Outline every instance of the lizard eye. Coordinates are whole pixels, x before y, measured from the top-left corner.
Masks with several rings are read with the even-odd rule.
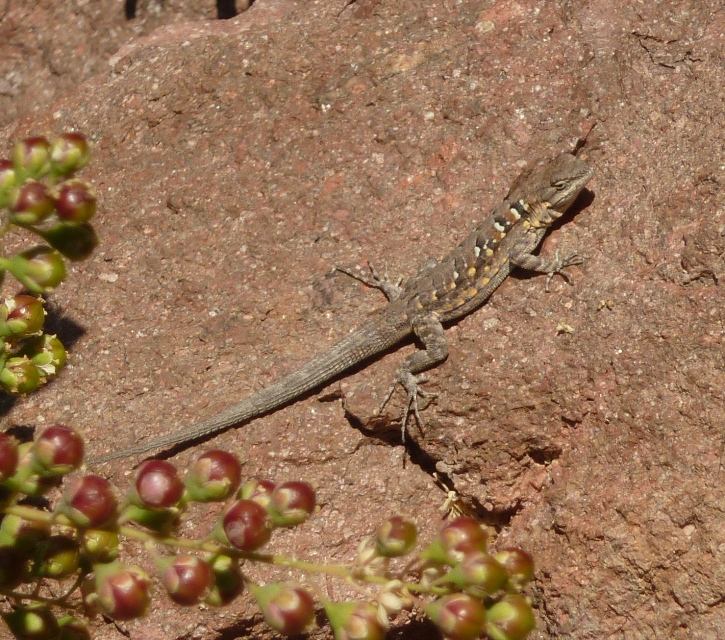
[[[566,189],[567,183],[565,180],[560,180],[555,182],[554,182],[552,186],[554,186],[557,191],[562,191]]]

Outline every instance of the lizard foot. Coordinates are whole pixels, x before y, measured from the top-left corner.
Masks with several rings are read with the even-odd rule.
[[[397,371],[395,378],[379,408],[380,413],[390,399],[397,385],[401,384],[405,390],[407,397],[405,406],[403,411],[401,427],[401,438],[403,443],[405,442],[406,430],[409,414],[412,409],[419,426],[423,427],[424,423],[420,415],[418,403],[418,397],[429,398],[434,398],[439,395],[433,392],[429,392],[421,388],[420,384],[428,381],[428,377],[424,375],[415,375],[408,371]]]
[[[567,283],[571,283],[568,275],[562,270],[567,267],[582,264],[584,259],[576,252],[570,254],[560,259],[558,249],[555,253],[554,258],[548,271],[545,284],[545,291],[548,293],[550,289],[550,283],[554,276],[554,275],[559,274],[564,278]]]
[[[396,300],[400,295],[402,290],[400,285],[403,279],[402,277],[398,278],[396,282],[392,282],[388,279],[387,272],[381,277],[372,263],[368,260],[368,267],[370,271],[370,276],[365,276],[349,269],[342,267],[335,267],[335,270],[345,274],[373,288],[381,290],[388,299],[390,301]]]

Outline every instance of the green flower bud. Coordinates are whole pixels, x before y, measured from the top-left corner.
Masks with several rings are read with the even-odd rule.
[[[108,563],[115,561],[118,556],[120,541],[119,535],[116,532],[104,530],[90,529],[81,531],[81,537],[80,542],[85,555],[91,563],[95,564]]]
[[[530,605],[525,598],[517,594],[510,594],[492,606],[487,613],[487,633],[492,640],[524,640],[535,627],[535,619]]]
[[[52,489],[57,487],[59,478],[47,477],[37,473],[33,467],[33,460],[35,444],[33,441],[21,443],[18,447],[18,453],[19,457],[18,466],[18,470],[14,476],[5,482],[5,486],[13,491],[22,493],[28,496],[39,497],[44,495]],[[2,531],[3,527],[0,525],[0,544],[4,544],[7,540]]]
[[[78,569],[80,561],[80,551],[77,542],[67,536],[55,535],[44,541],[36,549],[37,559],[36,570],[38,575],[57,580],[61,580],[74,574]]]
[[[41,376],[41,372],[35,364],[25,356],[9,358],[5,363],[4,367],[0,372],[0,385],[5,391],[14,395],[23,395],[36,390],[41,385],[44,380]]]
[[[220,555],[213,558],[210,562],[211,567],[214,574],[214,582],[210,593],[206,597],[204,601],[211,606],[222,606],[228,604],[242,592],[244,585],[239,566],[239,560],[225,555]]]
[[[70,260],[75,261],[83,260],[89,257],[98,243],[98,238],[92,226],[88,223],[58,222],[49,229],[37,231],[49,244]]]
[[[0,158],[0,208],[8,206],[10,201],[10,195],[14,188],[18,185],[19,181],[12,162],[4,158]]]
[[[88,164],[90,157],[90,148],[86,136],[79,132],[66,132],[53,141],[50,150],[50,161],[53,172],[57,175],[70,175],[78,171]]]
[[[270,503],[272,494],[275,488],[275,484],[268,480],[252,479],[243,484],[236,496],[241,499],[249,499],[255,501],[266,509]]]
[[[50,142],[44,137],[38,136],[36,137],[30,137],[15,145],[13,152],[13,161],[16,173],[24,179],[27,175],[37,179],[48,173],[50,169]]]
[[[378,618],[376,607],[366,602],[328,602],[324,603],[325,611],[329,620],[335,636],[335,640],[384,640],[386,629]]]
[[[0,546],[14,547],[24,552],[33,552],[41,542],[50,536],[50,525],[46,523],[33,521],[25,520],[13,514],[6,514],[0,524]]]
[[[87,626],[83,621],[73,616],[65,616],[57,620],[61,631],[60,632],[59,640],[91,640],[91,636]]]
[[[16,640],[56,640],[59,636],[60,630],[56,619],[50,609],[44,605],[33,605],[25,607],[21,607],[9,613],[3,613],[2,617]]]
[[[54,335],[42,334],[43,335],[32,337],[21,350],[20,355],[26,355],[41,371],[43,376],[49,379],[55,375],[66,364],[67,354],[65,348],[58,338]]]
[[[60,253],[46,246],[37,246],[9,259],[7,268],[13,276],[29,289],[37,294],[47,292],[58,286],[66,278],[66,270],[64,261]]]

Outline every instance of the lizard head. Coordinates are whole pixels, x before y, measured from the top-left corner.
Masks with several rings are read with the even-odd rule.
[[[541,170],[540,177],[537,181],[541,190],[537,195],[541,202],[548,205],[549,209],[563,214],[574,201],[592,176],[594,170],[582,160],[568,153],[564,153]]]

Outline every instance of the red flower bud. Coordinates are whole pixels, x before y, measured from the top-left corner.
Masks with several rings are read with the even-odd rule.
[[[180,605],[194,605],[208,593],[214,581],[214,574],[210,565],[204,560],[195,556],[183,555],[170,559],[166,559],[159,564],[166,565],[162,567],[161,579],[163,584],[172,599]]]
[[[315,509],[316,499],[315,493],[310,484],[302,481],[290,481],[277,486],[272,493],[270,502],[267,508],[275,526],[295,526],[307,520]]]
[[[99,604],[104,613],[115,620],[128,620],[140,617],[145,614],[150,602],[149,587],[149,577],[141,568],[115,563],[103,565],[95,565],[94,569],[96,573],[96,590]]]
[[[272,531],[272,523],[266,510],[259,504],[251,500],[239,500],[228,509],[223,518],[222,524],[223,532],[229,544],[239,550],[249,552],[257,550],[269,541]]]
[[[482,635],[486,627],[486,610],[480,600],[466,594],[456,593],[429,603],[425,608],[426,613],[445,637],[451,640],[474,640]]]
[[[55,425],[45,429],[40,435],[34,445],[33,452],[33,466],[44,476],[58,477],[66,474],[78,468],[83,461],[84,449],[83,439],[77,431],[63,425]]]
[[[508,572],[511,583],[518,589],[527,583],[533,578],[534,570],[534,561],[531,555],[519,548],[503,548],[493,556]]]
[[[0,431],[0,482],[5,480],[13,476],[17,468],[19,458],[17,441],[13,437],[6,433]]]
[[[249,589],[257,602],[268,624],[279,633],[286,636],[295,636],[303,633],[312,625],[314,618],[314,601],[308,592],[300,586],[292,585],[272,584],[264,586],[250,585]]]
[[[417,528],[415,524],[411,519],[397,515],[391,517],[378,528],[375,535],[376,549],[381,556],[390,557],[396,557],[408,554],[414,547],[417,541]]]
[[[85,476],[73,478],[65,488],[58,510],[74,522],[77,526],[85,528],[95,528],[104,526],[113,520],[117,515],[117,501],[113,491],[113,485],[106,479],[97,475],[90,474]]]
[[[6,299],[0,310],[5,320],[5,328],[10,335],[15,338],[24,338],[36,334],[42,330],[46,314],[43,304],[43,300],[34,296],[19,294],[12,298]]]
[[[12,221],[18,224],[33,225],[47,218],[54,212],[56,203],[54,198],[47,186],[43,182],[27,181],[12,193],[10,209]]]
[[[148,460],[139,465],[135,486],[138,497],[143,506],[154,508],[168,508],[177,505],[183,494],[183,484],[179,478],[177,469],[169,462],[157,460]]]
[[[234,493],[239,485],[241,478],[241,464],[235,456],[225,451],[217,450],[212,450],[201,455],[193,464],[186,480],[186,485],[190,499],[201,502],[218,501],[224,500]]]
[[[91,184],[87,182],[75,179],[67,181],[59,185],[55,206],[60,219],[68,222],[83,223],[87,222],[95,215],[97,207],[96,193]]]

